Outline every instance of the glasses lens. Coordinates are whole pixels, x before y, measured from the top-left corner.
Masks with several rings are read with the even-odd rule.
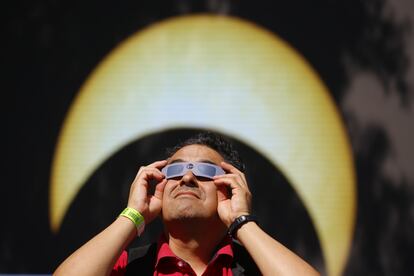
[[[168,166],[166,173],[167,178],[168,177],[171,177],[173,175],[180,175],[180,174],[182,171],[184,167],[182,164],[176,164],[174,165],[175,164]]]
[[[216,168],[210,165],[204,164],[199,164],[198,167],[199,172],[204,176],[210,177],[211,178],[215,176],[216,174]]]

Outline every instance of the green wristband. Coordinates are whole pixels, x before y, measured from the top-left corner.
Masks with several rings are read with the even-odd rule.
[[[145,224],[144,217],[136,210],[132,208],[128,207],[124,209],[119,216],[121,216],[125,217],[129,219],[134,223],[137,228],[137,235],[140,236],[144,230]]]

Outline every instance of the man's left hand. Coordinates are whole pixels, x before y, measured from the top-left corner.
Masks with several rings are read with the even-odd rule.
[[[218,188],[217,192],[218,196],[218,215],[228,228],[236,218],[242,215],[246,215],[250,214],[251,208],[251,194],[244,174],[235,167],[228,163],[222,161],[221,166],[227,173],[227,174],[214,177],[214,182]],[[227,190],[231,190],[231,195],[228,195]]]

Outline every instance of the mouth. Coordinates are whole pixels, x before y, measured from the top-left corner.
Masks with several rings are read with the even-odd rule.
[[[199,195],[195,193],[190,191],[182,191],[177,193],[176,192],[175,198],[180,197],[194,197],[199,199],[201,197],[197,196]]]

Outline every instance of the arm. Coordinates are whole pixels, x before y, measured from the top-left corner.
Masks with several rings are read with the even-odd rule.
[[[320,275],[317,271],[307,263],[287,248],[267,234],[254,222],[248,222],[241,227],[237,232],[238,239],[245,247],[256,263],[263,275]]]
[[[137,230],[133,222],[124,217],[118,217],[113,223],[100,233],[81,247],[66,259],[57,269],[53,275],[109,275],[115,263],[122,251],[137,236]],[[146,224],[150,223],[161,211],[162,194],[166,183],[164,176],[159,169],[166,165],[166,160],[155,162],[146,167],[141,167],[131,186],[128,203],[128,207],[134,208],[141,213],[144,217]],[[158,183],[155,190],[154,195],[148,195],[148,187],[150,179],[155,179]]]
[[[266,233],[255,222],[248,222],[241,227],[237,232],[237,238],[245,247],[253,259],[263,275],[319,275],[319,273],[302,259]],[[218,187],[218,213],[223,222],[229,227],[236,218],[242,215],[246,215],[250,213],[251,205],[251,195],[244,174],[230,164],[223,162],[222,167],[229,173],[215,177],[215,183]],[[231,191],[231,197],[226,196],[225,187],[230,187]]]

